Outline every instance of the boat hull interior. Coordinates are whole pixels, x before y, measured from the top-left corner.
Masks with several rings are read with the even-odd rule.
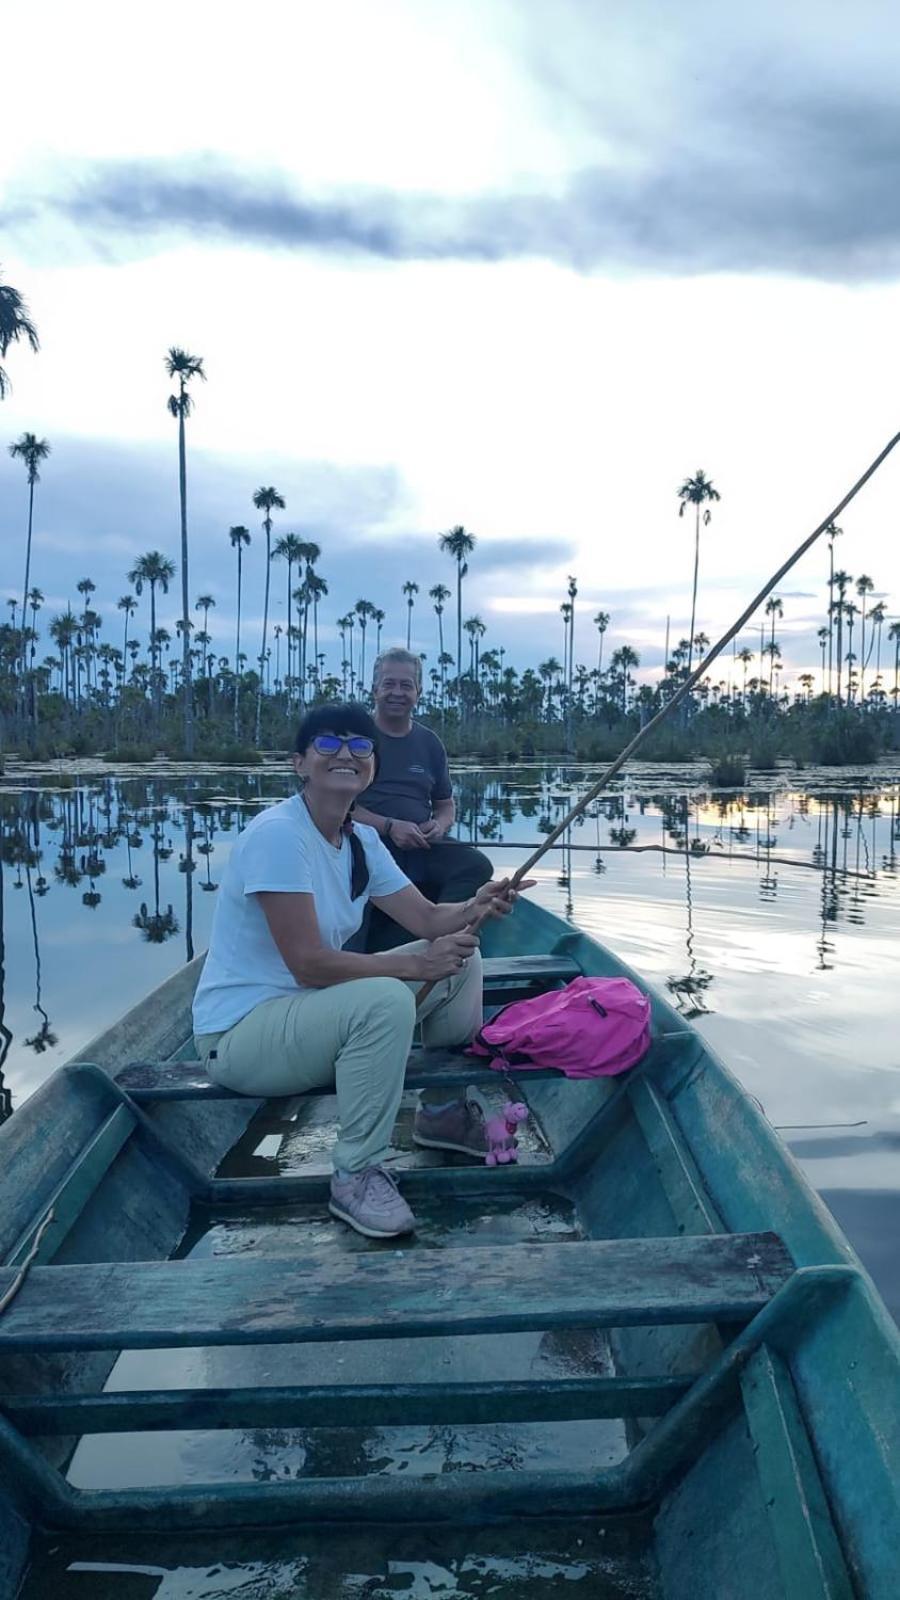
[[[653,994],[653,1043],[643,1062],[621,1077],[571,1081],[557,1073],[500,1075],[457,1053],[413,1050],[393,1162],[420,1226],[409,1240],[365,1241],[327,1215],[335,1100],[329,1094],[261,1104],[214,1090],[191,1057],[189,1007],[199,963],[191,965],[47,1082],[0,1131],[0,1366],[0,1600],[155,1595],[165,1600],[486,1595],[537,1600],[566,1580],[588,1596],[656,1595],[679,1600],[895,1596],[900,1559],[900,1341],[865,1272],[769,1124],[694,1029]],[[539,908],[525,904],[484,933],[487,1010],[581,974],[634,977],[606,949]],[[411,1145],[416,1085],[470,1083],[492,1108],[512,1093],[530,1106],[517,1164],[494,1169]]]

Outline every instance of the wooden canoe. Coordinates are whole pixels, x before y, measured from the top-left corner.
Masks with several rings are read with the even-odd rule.
[[[533,1133],[519,1165],[492,1169],[401,1147],[402,1185],[424,1226],[415,1241],[369,1244],[327,1219],[322,1140],[334,1102],[319,1095],[261,1105],[215,1088],[191,1058],[188,1009],[199,963],[192,964],[47,1082],[0,1130],[0,1301],[20,1284],[0,1318],[0,1598],[213,1594],[224,1562],[239,1596],[454,1594],[535,1597],[574,1577],[591,1596],[646,1594],[673,1600],[895,1600],[900,1577],[900,1339],[866,1272],[765,1118],[691,1026],[653,993],[653,1042],[646,1058],[622,1078],[572,1082],[555,1073],[518,1073],[515,1092],[533,1111]],[[634,976],[604,948],[544,910],[527,903],[484,933],[486,1007],[587,974]],[[413,1050],[406,1082],[509,1086],[461,1055]],[[159,1439],[200,1441],[194,1469],[157,1482],[147,1464]],[[228,1439],[251,1471],[196,1474]],[[108,1460],[108,1481],[97,1482],[84,1463]]]

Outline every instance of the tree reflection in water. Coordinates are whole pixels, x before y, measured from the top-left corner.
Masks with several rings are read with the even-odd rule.
[[[293,788],[288,772],[258,770],[247,775],[75,779],[56,777],[53,788],[0,791],[0,1119],[10,1111],[2,1074],[17,1047],[46,1057],[66,1043],[67,1022],[42,959],[41,936],[72,942],[80,960],[79,929],[92,938],[124,923],[145,946],[175,945],[167,968],[157,966],[148,987],[178,958],[191,959],[196,945],[194,879],[204,893],[203,938],[221,872],[213,871],[217,848],[241,831],[264,803],[284,797]],[[674,857],[683,876],[685,900],[685,963],[666,985],[674,1003],[686,1018],[708,1012],[715,971],[698,957],[697,915],[703,904],[707,862],[719,877],[734,864],[736,892],[755,862],[758,899],[771,904],[783,893],[778,868],[797,905],[807,906],[818,971],[831,971],[838,962],[837,933],[863,926],[875,896],[897,888],[900,845],[900,790],[896,783],[825,787],[795,794],[769,786],[709,794],[696,780],[672,779],[659,772],[651,781],[633,773],[591,805],[551,857],[558,912],[574,922],[577,889],[595,899],[610,879],[634,893],[637,883],[625,858],[640,851],[658,859],[662,878]],[[501,872],[507,870],[506,835],[527,847],[556,826],[596,774],[575,767],[469,768],[455,776],[461,836],[482,844]],[[26,955],[30,970],[28,994],[4,997],[8,948],[4,943],[4,907],[7,939]],[[22,889],[23,922],[11,933],[9,889]],[[817,888],[800,900],[800,889],[816,874]],[[24,1009],[29,1021],[10,1024]],[[92,924],[79,922],[90,911]]]
[[[686,932],[685,941],[688,969],[684,974],[667,978],[667,988],[673,997],[676,1008],[685,1018],[690,1019],[709,1012],[710,1008],[706,1003],[706,992],[714,981],[712,974],[697,962],[694,947],[692,868],[692,858],[706,853],[701,839],[696,834],[692,840],[689,830],[689,797],[680,796],[678,838],[682,842],[685,877]]]

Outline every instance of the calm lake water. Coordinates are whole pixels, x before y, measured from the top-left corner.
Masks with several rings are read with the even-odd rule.
[[[783,1134],[868,1266],[895,1316],[900,1320],[900,936],[900,771],[758,774],[743,792],[710,791],[698,769],[639,767],[537,869],[536,899],[608,944],[694,1020]],[[8,775],[0,786],[0,1115],[20,1104],[51,1071],[206,944],[218,885],[234,839],[260,806],[291,791],[288,773],[271,769],[186,775],[156,769],[141,776]],[[591,768],[460,768],[455,774],[462,836],[482,841],[501,871],[514,869],[596,775]]]

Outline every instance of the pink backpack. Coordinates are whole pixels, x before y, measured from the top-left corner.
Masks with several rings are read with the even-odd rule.
[[[587,1078],[619,1074],[635,1064],[647,1051],[650,1041],[650,1001],[630,980],[578,977],[563,988],[507,1005],[477,1033],[468,1051],[472,1054],[492,1057],[491,1065],[499,1070],[510,1068],[556,1068],[569,1078]]]

